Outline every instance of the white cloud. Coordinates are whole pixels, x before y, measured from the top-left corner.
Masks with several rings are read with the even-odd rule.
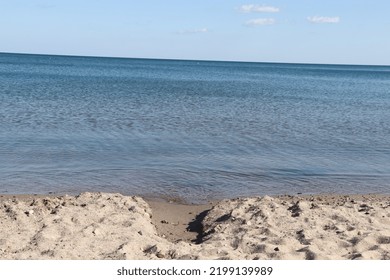
[[[271,18],[260,18],[256,19],[253,19],[246,22],[246,25],[249,26],[255,26],[272,25],[276,23],[275,19]]]
[[[280,11],[280,9],[276,7],[270,6],[261,5],[247,4],[248,5],[243,5],[240,7],[240,11],[246,13],[256,12],[263,13],[276,13]]]
[[[340,18],[338,17],[333,17],[315,16],[311,16],[313,17],[308,17],[307,20],[312,23],[338,23],[340,22]]]
[[[180,31],[177,33],[182,34],[190,34],[205,33],[209,32],[208,28],[199,28],[201,29],[196,29],[188,30]]]

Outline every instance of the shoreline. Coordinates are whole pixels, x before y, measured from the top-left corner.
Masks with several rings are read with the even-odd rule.
[[[147,198],[108,193],[84,193],[77,196],[61,195],[0,195],[0,219],[1,223],[0,236],[0,259],[390,259],[390,195],[374,194],[342,195],[338,194],[269,196],[245,198],[226,199],[205,204],[185,204]]]

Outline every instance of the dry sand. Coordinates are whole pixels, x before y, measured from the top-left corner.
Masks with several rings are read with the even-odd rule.
[[[35,196],[0,196],[0,259],[250,259],[390,259],[390,196],[372,195],[340,196],[293,196],[244,198],[225,200],[205,205],[185,205],[149,200],[117,194],[97,193],[85,193],[78,196],[45,197]]]

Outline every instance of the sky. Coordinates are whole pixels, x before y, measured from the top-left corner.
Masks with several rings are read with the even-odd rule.
[[[350,64],[390,65],[390,0],[384,0],[250,0],[246,1],[236,0],[70,0],[0,0],[0,52],[98,56],[177,59],[272,62],[305,63]]]

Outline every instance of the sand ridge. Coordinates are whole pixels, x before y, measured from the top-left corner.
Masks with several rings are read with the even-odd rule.
[[[390,259],[390,199],[379,200],[357,201],[347,196],[331,197],[292,198],[284,199],[265,196],[261,198],[243,198],[223,201],[216,205],[208,214],[203,223],[206,229],[204,244],[213,244],[216,248],[221,248],[219,254],[223,254],[230,259],[308,259]]]
[[[0,258],[5,259],[134,259],[144,259],[148,256],[144,252],[146,244],[168,243],[165,239],[158,237],[155,232],[155,228],[151,223],[151,210],[143,199],[136,197],[127,197],[117,194],[85,193],[75,197],[70,196],[26,199],[21,201],[14,199],[2,202],[0,214],[1,231],[0,248]]]
[[[0,202],[0,259],[253,259],[390,259],[390,200],[388,196],[307,196],[261,197],[228,199],[220,201],[212,205],[196,206],[180,206],[170,205],[172,209],[164,211],[164,204],[159,204],[159,208],[139,197],[102,193],[84,193],[78,196],[3,198]],[[184,234],[185,230],[191,230],[190,224],[199,226],[192,235]],[[189,220],[186,226],[184,218],[179,218],[184,213]],[[175,229],[179,231],[167,236]],[[179,238],[182,231],[184,238]]]

